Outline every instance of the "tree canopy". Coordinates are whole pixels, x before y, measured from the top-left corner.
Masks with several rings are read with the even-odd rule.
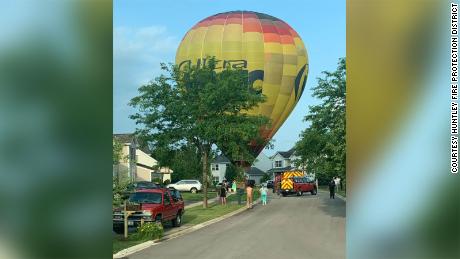
[[[345,112],[346,90],[346,65],[345,58],[339,59],[337,70],[333,72],[322,71],[323,77],[318,78],[318,84],[312,88],[314,97],[318,98],[321,102],[317,105],[309,106],[309,113],[305,116],[304,121],[309,122],[309,127],[302,132],[300,136],[300,140],[296,143],[296,154],[301,157],[299,162],[305,166],[309,172],[316,174],[319,181],[323,184],[335,176],[345,179],[346,146],[345,139],[345,125],[346,121]]]
[[[246,112],[267,99],[249,84],[247,71],[227,68],[219,72],[216,68],[217,63],[215,58],[209,58],[206,63],[200,66],[191,66],[180,69],[173,65],[162,65],[162,70],[166,73],[139,88],[139,95],[131,100],[130,104],[139,111],[130,117],[142,128],[138,128],[136,132],[139,138],[154,149],[162,149],[165,153],[193,146],[201,154],[202,172],[202,183],[208,183],[209,165],[209,156],[213,146],[217,146],[228,157],[234,161],[240,159],[244,161],[250,161],[254,159],[249,147],[250,142],[263,143],[259,133],[262,127],[269,124],[269,119],[259,115],[250,115]],[[207,207],[206,184],[204,184],[204,206]]]

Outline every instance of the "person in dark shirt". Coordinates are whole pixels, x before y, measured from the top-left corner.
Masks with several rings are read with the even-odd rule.
[[[334,179],[332,180],[331,180],[329,184],[330,198],[335,199],[335,183]]]
[[[226,198],[227,188],[225,183],[223,183],[220,188],[220,195],[221,205],[226,205]]]

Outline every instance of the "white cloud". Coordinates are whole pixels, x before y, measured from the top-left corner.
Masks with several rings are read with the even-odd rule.
[[[114,30],[114,57],[115,65],[126,65],[127,62],[145,63],[147,69],[152,68],[148,66],[174,53],[178,45],[178,41],[175,36],[168,35],[166,28],[162,26],[151,26],[147,27],[134,28],[130,27],[116,27]]]
[[[170,34],[165,26],[132,27],[120,26],[114,28],[114,110],[114,131],[126,131],[134,128],[134,123],[126,117],[134,112],[127,104],[130,99],[137,95],[137,90],[140,85],[153,79],[161,73],[160,67],[160,63],[174,62],[175,54],[179,42],[178,38]]]

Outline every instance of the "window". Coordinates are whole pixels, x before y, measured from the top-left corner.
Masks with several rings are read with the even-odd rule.
[[[212,171],[218,171],[219,169],[219,165],[217,164],[212,164]]]
[[[276,161],[275,162],[275,167],[282,167],[282,161],[280,160]]]
[[[129,199],[129,201],[136,203],[148,203],[161,204],[161,193],[141,192],[135,192]]]
[[[169,193],[167,191],[164,196],[164,205],[169,205],[171,204],[170,197]]]

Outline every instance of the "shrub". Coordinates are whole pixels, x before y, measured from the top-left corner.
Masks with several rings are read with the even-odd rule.
[[[131,239],[140,240],[152,240],[160,238],[163,236],[164,230],[161,224],[158,224],[153,222],[145,223],[141,226],[138,227],[137,232],[131,236]]]
[[[129,181],[127,180],[121,180],[117,178],[113,178],[113,197],[112,202],[113,207],[117,207],[121,205],[123,202],[124,195],[127,191],[127,187],[129,183]]]

